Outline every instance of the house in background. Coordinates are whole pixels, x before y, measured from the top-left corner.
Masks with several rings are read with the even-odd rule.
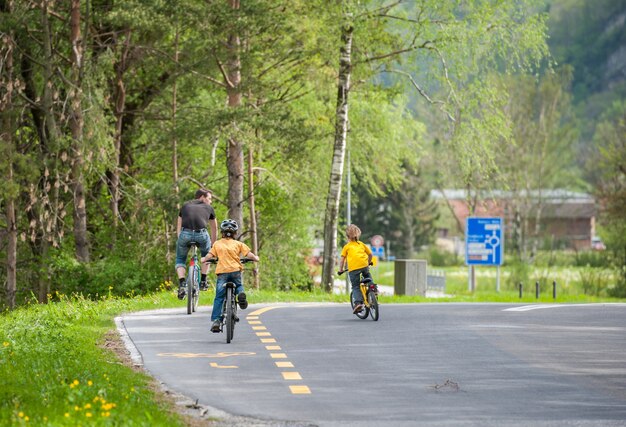
[[[526,233],[530,236],[534,235],[537,209],[541,209],[540,214],[539,235],[543,242],[548,241],[558,247],[580,250],[591,248],[592,239],[595,235],[595,219],[597,212],[596,201],[589,194],[564,190],[544,190],[531,192],[528,195],[503,191],[494,191],[477,194],[472,192],[470,199],[466,190],[431,191],[431,197],[439,202],[441,212],[444,219],[438,228],[438,241],[445,244],[446,240],[455,242],[455,252],[457,252],[458,241],[464,239],[466,219],[469,215],[468,199],[475,200],[475,217],[500,217],[504,219],[505,234],[509,240],[514,230],[516,206],[526,205]]]

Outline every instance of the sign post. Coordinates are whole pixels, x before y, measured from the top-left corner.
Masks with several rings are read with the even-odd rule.
[[[503,262],[503,247],[504,243],[502,218],[490,218],[468,217],[466,221],[466,265],[472,267],[476,265],[493,265],[497,266],[497,273],[496,282],[497,292],[500,292],[500,267]],[[470,290],[474,290],[474,279],[470,273]]]

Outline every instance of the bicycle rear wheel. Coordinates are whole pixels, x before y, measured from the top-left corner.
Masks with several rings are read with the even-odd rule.
[[[234,297],[234,289],[230,287],[227,287],[226,292],[226,298],[225,302],[226,306],[225,320],[226,328],[226,342],[230,343],[233,337],[234,333],[234,325],[235,321],[234,304],[235,304]]]
[[[195,300],[194,291],[195,287],[194,283],[196,279],[195,278],[194,266],[190,265],[188,269],[187,282],[187,314],[192,314],[194,310],[194,298]]]
[[[374,292],[368,291],[367,293],[367,297],[369,305],[369,309],[372,320],[377,321],[378,321],[379,317],[379,306],[376,294]]]
[[[359,312],[358,313],[354,313],[358,318],[362,319],[366,319],[368,316],[370,311],[368,307],[365,305],[363,305],[363,309]],[[353,310],[356,305],[353,297],[351,293],[351,306]]]
[[[194,264],[193,284],[192,289],[193,298],[192,311],[196,313],[199,302],[199,297],[200,293],[199,289],[200,277],[200,269],[197,264]]]

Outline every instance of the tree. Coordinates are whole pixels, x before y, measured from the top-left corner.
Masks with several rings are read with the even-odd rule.
[[[513,226],[515,232],[511,247],[515,248],[519,259],[526,261],[532,259],[538,248],[542,236],[541,223],[545,201],[543,191],[552,189],[571,188],[577,184],[578,176],[575,160],[575,147],[578,136],[572,109],[569,88],[571,80],[571,71],[567,67],[554,73],[545,73],[538,82],[534,76],[516,76],[509,78],[506,89],[510,96],[506,111],[512,123],[513,135],[510,143],[502,145],[502,149],[497,154],[499,169],[499,181],[511,194],[509,207],[515,219]]]
[[[481,174],[490,173],[496,168],[489,154],[494,140],[506,133],[506,122],[500,108],[503,98],[488,85],[493,81],[483,78],[494,69],[510,70],[535,65],[546,53],[544,15],[538,13],[540,2],[535,0],[519,2],[500,2],[496,4],[474,1],[459,3],[428,1],[416,4],[400,1],[377,7],[377,2],[342,1],[343,15],[340,25],[344,34],[349,27],[351,33],[358,34],[359,30],[377,28],[376,36],[361,39],[355,34],[352,49],[347,52],[342,41],[341,56],[353,50],[359,54],[357,59],[350,57],[352,62],[348,71],[354,72],[358,64],[368,66],[372,76],[381,71],[406,77],[425,102],[439,107],[450,120],[452,124],[450,145],[459,156],[459,171],[467,186],[472,186]],[[322,281],[327,290],[331,283],[336,251],[336,217],[332,216],[341,193],[336,190],[341,184],[345,144],[336,138],[324,231],[325,248]],[[341,88],[349,74],[342,70],[345,59],[340,63],[338,105],[343,96]],[[348,121],[338,114],[337,127]],[[419,67],[406,67],[405,61]]]
[[[603,121],[598,124],[594,136],[594,141],[598,149],[594,157],[589,160],[588,167],[596,171],[599,176],[596,192],[601,204],[600,221],[607,246],[614,254],[619,279],[617,285],[609,292],[616,297],[626,297],[626,217],[624,213],[626,209],[626,102],[615,102],[603,117]]]
[[[15,306],[17,255],[17,240],[16,201],[17,195],[14,172],[15,144],[13,136],[14,127],[13,108],[13,99],[16,83],[17,83],[13,65],[15,42],[13,32],[10,28],[8,32],[0,34],[2,45],[0,49],[0,58],[4,58],[4,66],[0,66],[0,115],[1,121],[0,140],[3,148],[0,153],[5,160],[6,170],[3,171],[6,177],[4,190],[0,195],[0,201],[4,200],[6,220],[7,250],[7,267],[6,296],[7,304],[11,309]],[[13,9],[13,0],[1,0],[0,5],[0,14],[10,14]]]

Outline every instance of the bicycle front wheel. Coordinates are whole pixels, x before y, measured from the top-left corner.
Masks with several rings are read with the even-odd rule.
[[[376,294],[374,292],[368,291],[367,294],[367,298],[369,305],[369,309],[372,320],[377,321],[378,321],[379,317],[379,306]]]
[[[225,299],[226,307],[225,319],[226,329],[226,342],[230,343],[233,337],[234,333],[235,316],[234,307],[235,302],[234,299],[234,289],[230,287],[227,287],[226,292],[226,301]]]

